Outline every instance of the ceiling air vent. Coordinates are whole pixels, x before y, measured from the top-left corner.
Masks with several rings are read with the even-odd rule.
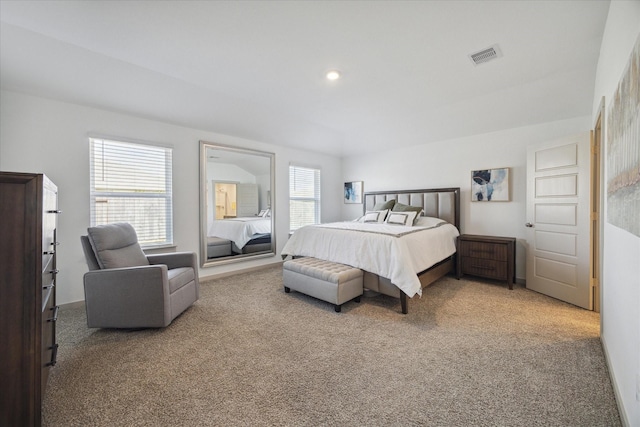
[[[474,64],[477,65],[502,57],[502,53],[498,45],[496,44],[492,46],[475,53],[469,54],[469,57]]]

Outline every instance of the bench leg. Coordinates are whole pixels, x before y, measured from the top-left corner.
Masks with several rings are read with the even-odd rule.
[[[336,304],[335,307],[335,312],[339,312],[337,313],[341,312],[341,305]]]
[[[285,293],[290,293],[290,288],[285,286],[284,289]]]

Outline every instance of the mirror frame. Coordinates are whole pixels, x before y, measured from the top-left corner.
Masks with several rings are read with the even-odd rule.
[[[200,234],[199,238],[200,242],[200,267],[209,267],[267,257],[271,257],[276,255],[275,219],[276,212],[275,205],[275,153],[268,152],[209,142],[200,140]],[[252,254],[240,254],[223,257],[216,259],[207,260],[207,232],[208,228],[207,209],[207,166],[208,164],[207,149],[213,149],[264,157],[269,159],[270,177],[269,201],[271,212],[271,251]]]

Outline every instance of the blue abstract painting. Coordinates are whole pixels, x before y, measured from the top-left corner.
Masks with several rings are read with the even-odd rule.
[[[509,201],[509,168],[477,170],[472,171],[471,190],[471,200],[483,202],[500,201]]]
[[[362,203],[363,187],[363,181],[358,181],[356,182],[344,182],[344,203]]]

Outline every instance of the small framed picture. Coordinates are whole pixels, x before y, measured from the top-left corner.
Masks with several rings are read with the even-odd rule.
[[[471,171],[471,202],[488,202],[509,201],[509,168],[498,168],[500,169],[478,170]]]
[[[344,182],[344,203],[362,203],[363,189],[363,181],[358,181],[354,182]]]

